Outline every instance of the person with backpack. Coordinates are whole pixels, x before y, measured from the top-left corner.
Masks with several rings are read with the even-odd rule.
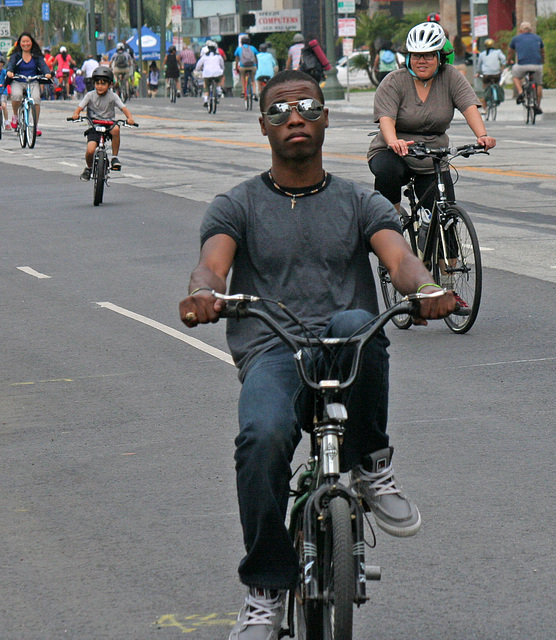
[[[483,107],[483,113],[486,113],[486,101],[484,93],[490,83],[493,87],[495,94],[497,103],[504,101],[504,89],[500,86],[500,82],[502,71],[506,63],[506,57],[502,51],[496,47],[493,39],[487,38],[485,41],[485,49],[479,54],[477,66],[477,76],[482,77],[483,86],[483,97],[480,99]]]
[[[130,79],[133,72],[133,61],[129,53],[126,51],[124,43],[119,42],[117,46],[114,54],[110,62],[110,68],[112,69],[116,82],[120,87],[127,83],[130,91],[131,87]]]
[[[319,46],[316,40],[308,38],[309,42],[304,47],[301,52],[300,60],[298,70],[311,76],[316,82],[320,84],[324,78],[324,67],[315,50],[315,46]]]
[[[254,82],[254,80],[257,67],[257,50],[254,46],[250,44],[250,38],[244,35],[241,39],[241,45],[237,47],[234,53],[236,65],[236,70],[240,76],[242,84],[242,97],[245,97],[247,86],[247,79],[249,74]]]
[[[399,67],[395,51],[393,49],[392,43],[388,41],[389,42],[384,42],[377,54],[376,54],[373,66],[377,78],[378,84],[392,71],[397,70]]]

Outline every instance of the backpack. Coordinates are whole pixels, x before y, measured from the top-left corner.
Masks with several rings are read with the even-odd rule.
[[[240,58],[240,67],[248,68],[256,66],[256,58],[254,53],[250,46],[251,45],[242,45],[242,48]]]
[[[121,52],[116,54],[115,58],[114,59],[114,66],[118,68],[126,68],[129,66],[129,62],[127,57],[125,53],[123,51]]]
[[[319,84],[324,74],[323,67],[321,63],[311,47],[309,46],[305,46],[301,53],[300,62],[298,70],[303,72],[313,77]]]
[[[389,72],[397,69],[398,67],[396,57],[393,51],[386,49],[380,51],[379,56],[379,72]]]

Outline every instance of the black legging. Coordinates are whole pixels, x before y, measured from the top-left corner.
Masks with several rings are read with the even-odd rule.
[[[435,173],[419,174],[413,173],[403,158],[389,148],[376,154],[369,162],[369,167],[375,178],[374,188],[394,204],[400,203],[402,187],[408,183],[411,177],[415,176],[415,192],[419,200],[430,185],[435,182]],[[443,172],[446,188],[446,195],[449,200],[455,201],[455,194],[450,172]],[[432,211],[436,191],[432,188],[430,193],[423,203],[424,207]]]

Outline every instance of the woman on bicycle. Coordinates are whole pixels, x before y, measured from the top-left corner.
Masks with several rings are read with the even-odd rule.
[[[203,102],[203,106],[207,107],[208,103],[210,83],[214,77],[217,87],[218,94],[221,95],[220,82],[224,73],[224,61],[222,57],[218,52],[218,48],[216,43],[212,41],[207,41],[207,52],[203,54],[196,64],[195,71],[201,71],[204,82]]]
[[[452,65],[446,64],[447,54],[445,50],[446,36],[441,26],[433,21],[414,26],[408,34],[405,47],[406,67],[389,73],[377,89],[374,102],[374,120],[379,123],[380,131],[370,146],[367,157],[370,170],[375,176],[375,189],[385,196],[399,210],[401,198],[401,189],[414,175],[416,192],[419,199],[435,179],[432,159],[418,159],[407,157],[409,144],[422,141],[432,148],[449,147],[449,141],[446,131],[450,125],[456,108],[462,113],[477,139],[477,143],[489,149],[495,146],[497,140],[487,135],[485,126],[478,109],[479,101],[468,81]],[[446,165],[445,178],[448,189],[448,199],[455,199],[452,180]],[[426,209],[432,207],[434,195],[431,190],[430,202],[425,202]]]
[[[506,57],[500,49],[495,48],[495,41],[488,37],[485,41],[485,49],[479,54],[477,66],[477,74],[482,77],[483,88],[484,92],[491,83],[499,86],[502,70],[506,63]],[[481,100],[484,110],[486,110],[486,100],[483,96]]]
[[[41,48],[29,32],[23,32],[19,37],[7,66],[6,73],[8,79],[18,75],[29,77],[43,75],[49,79],[51,78],[51,73],[42,53]],[[13,81],[11,85],[11,99],[13,115],[12,120],[12,128],[16,129],[18,122],[17,115],[23,99],[23,90],[25,86],[36,105],[36,123],[38,124],[40,112],[40,88],[37,82],[28,83]],[[43,133],[38,130],[36,135],[40,136]]]
[[[63,91],[64,99],[71,99],[70,90],[72,71],[76,66],[75,62],[67,51],[66,46],[61,46],[59,52],[55,57],[55,64],[57,68],[56,72],[56,76],[63,87]]]
[[[171,78],[175,79],[177,87],[179,87],[180,70],[181,64],[177,57],[176,51],[176,47],[172,45],[168,50],[168,52],[164,60],[163,64],[165,68],[165,74],[167,81]]]

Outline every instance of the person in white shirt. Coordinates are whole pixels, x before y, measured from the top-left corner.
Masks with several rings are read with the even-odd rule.
[[[88,91],[93,90],[94,86],[92,79],[92,75],[94,70],[99,66],[99,62],[91,54],[84,62],[81,68],[82,72],[85,77],[86,86]]]
[[[204,82],[203,105],[208,107],[208,100],[210,83],[211,79],[215,78],[217,83],[217,90],[219,97],[223,94],[220,86],[220,82],[224,73],[224,61],[221,55],[217,51],[218,47],[214,41],[207,41],[206,46],[207,52],[203,54],[196,64],[195,71],[201,71]]]

